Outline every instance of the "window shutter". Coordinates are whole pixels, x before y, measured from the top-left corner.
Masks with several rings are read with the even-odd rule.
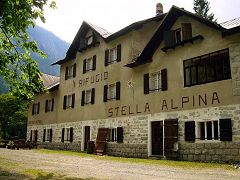
[[[105,66],[108,66],[109,56],[109,50],[105,50]]]
[[[86,59],[84,59],[83,64],[83,74],[87,73],[86,72]]]
[[[82,91],[81,104],[81,106],[84,106],[85,104],[85,91]]]
[[[69,79],[68,78],[68,67],[66,67],[65,70],[65,80]]]
[[[32,115],[34,115],[34,107],[35,105],[33,103],[32,108]]]
[[[65,128],[62,128],[62,137],[61,142],[64,142],[64,140]]]
[[[49,111],[48,110],[48,100],[46,100],[45,103],[45,112]]]
[[[107,102],[107,97],[108,85],[104,85],[104,90],[103,101],[106,102]]]
[[[117,62],[120,62],[121,60],[121,44],[117,45]]]
[[[91,95],[91,104],[94,104],[95,100],[95,88],[92,88]]]
[[[53,142],[52,141],[53,132],[51,128],[50,131],[50,135],[49,142]]]
[[[37,114],[39,114],[40,108],[40,102],[38,102],[38,105]]]
[[[149,73],[145,74],[144,75],[144,94],[149,94]]]
[[[76,63],[74,63],[73,68],[73,77],[76,77]]]
[[[46,133],[46,129],[44,129],[43,134],[43,142],[45,142]]]
[[[52,98],[52,104],[51,111],[54,111],[54,98]]]
[[[116,100],[120,100],[120,93],[121,87],[120,86],[120,82],[119,80],[116,84]]]
[[[72,94],[72,103],[71,108],[74,108],[75,104],[75,94]]]
[[[64,96],[63,107],[63,109],[66,109],[66,106],[67,96]]]
[[[161,84],[162,88],[161,86],[162,90],[162,91],[166,91],[168,89],[167,76],[167,69],[162,69],[161,72]]]
[[[123,143],[123,127],[117,127],[117,142]]]
[[[182,23],[182,40],[187,40],[192,38],[192,30],[191,23]]]
[[[164,42],[166,47],[170,47],[176,44],[175,35],[175,31],[164,31],[163,37],[164,35],[163,39],[164,37]]]
[[[92,69],[93,71],[96,70],[96,55],[94,55],[93,58],[93,62]]]
[[[231,119],[220,119],[220,141],[232,141],[232,130]]]
[[[195,121],[188,121],[190,122],[185,122],[185,141],[195,141]]]
[[[70,143],[74,142],[73,141],[73,128],[71,126],[70,131]]]

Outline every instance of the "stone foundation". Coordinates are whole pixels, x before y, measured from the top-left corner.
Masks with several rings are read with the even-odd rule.
[[[236,142],[225,142],[201,143],[203,142],[195,143],[189,143],[183,142],[181,143],[180,144],[180,158],[181,160],[192,161],[213,162],[240,162],[240,142],[234,143]]]
[[[94,120],[55,124],[32,126],[28,126],[28,132],[27,137],[30,138],[30,130],[38,129],[38,144],[40,143],[39,147],[51,149],[56,149],[81,151],[83,143],[84,126],[90,126],[90,140],[95,141],[97,136],[98,128],[103,127],[108,128],[123,127],[123,143],[117,143],[113,142],[107,143],[107,154],[112,156],[135,157],[146,158],[151,155],[151,132],[150,127],[152,121],[161,121],[167,119],[178,119],[178,143],[179,145],[177,150],[180,160],[213,162],[233,162],[240,161],[240,105],[229,105],[231,106],[212,107],[192,110],[168,112],[137,116],[121,117],[105,119]],[[218,120],[224,118],[231,118],[232,126],[232,142],[226,142],[217,140],[213,141],[199,141],[197,140],[193,143],[185,142],[184,125],[185,121],[212,120]],[[74,127],[74,132],[73,143],[61,143],[61,130],[65,127]],[[53,128],[53,143],[42,143],[43,135],[43,129]]]
[[[147,144],[132,144],[114,143],[107,143],[107,154],[113,156],[130,157],[146,158],[148,157],[147,152]]]

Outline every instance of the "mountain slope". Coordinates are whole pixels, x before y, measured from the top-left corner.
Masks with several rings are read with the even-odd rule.
[[[53,63],[59,60],[64,58],[68,48],[69,48],[70,44],[62,40],[51,32],[48,31],[36,25],[35,28],[29,28],[28,31],[29,35],[32,39],[36,41],[37,44],[39,49],[44,52],[47,56],[47,58],[43,59],[43,58],[36,54],[31,54],[32,58],[36,60],[38,62],[40,71],[47,74],[55,75],[59,76],[60,71],[60,67],[58,65],[52,66],[50,65]],[[1,76],[0,79],[0,94],[2,93],[6,93],[7,91],[7,87],[4,83],[4,82]]]
[[[29,31],[29,36],[36,41],[39,48],[41,50],[47,55],[46,59],[41,58],[39,55],[33,54],[32,53],[32,57],[39,63],[40,72],[41,71],[45,73],[55,75],[59,75],[59,66],[55,65],[56,66],[51,66],[51,64],[59,60],[64,58],[67,50],[70,45],[66,42],[62,40],[51,32],[48,31],[36,25],[35,28],[29,28],[28,33]]]

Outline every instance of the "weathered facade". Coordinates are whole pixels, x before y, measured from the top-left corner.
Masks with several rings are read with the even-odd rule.
[[[64,59],[55,63],[61,65],[60,82],[49,86],[49,92],[36,95],[33,103],[29,109],[27,138],[38,142],[42,147],[62,149],[72,149],[78,151],[85,151],[88,140],[96,140],[98,129],[103,127],[109,129],[107,148],[107,154],[119,156],[136,157],[162,156],[184,160],[215,161],[240,161],[240,27],[237,19],[220,24],[216,24],[177,7],[173,6],[167,14],[159,14],[155,17],[142,21],[137,22],[113,34],[109,33],[105,30],[86,22],[82,24]]]

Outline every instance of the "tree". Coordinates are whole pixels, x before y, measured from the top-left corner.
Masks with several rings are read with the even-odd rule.
[[[0,3],[0,74],[8,84],[10,91],[18,96],[22,97],[24,99],[31,99],[34,93],[40,92],[44,90],[44,86],[40,77],[40,73],[37,62],[31,58],[30,53],[36,53],[45,56],[44,53],[39,50],[35,42],[28,37],[27,28],[30,26],[34,27],[34,20],[40,18],[42,22],[45,22],[44,13],[44,7],[48,5],[46,0],[1,0]],[[49,5],[51,8],[55,8],[55,3],[53,0]]]
[[[212,13],[209,14],[210,6],[209,7],[210,3],[206,0],[194,0],[194,6],[193,8],[195,12],[195,14],[199,15],[211,21],[217,21],[215,20],[214,19],[214,14]]]
[[[18,136],[20,138],[24,138],[26,135],[27,114],[27,101],[23,101],[12,95],[8,94],[2,94],[4,95],[0,95],[0,135],[3,139],[7,139],[14,136]]]

